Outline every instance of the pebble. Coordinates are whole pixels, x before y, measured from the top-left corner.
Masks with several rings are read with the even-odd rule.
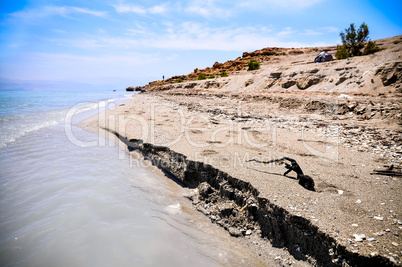
[[[353,224],[350,226],[354,227],[358,227],[358,224]]]
[[[338,194],[341,195],[343,195],[344,191],[342,190],[338,190]]]
[[[245,234],[246,235],[251,235],[252,233],[252,231],[251,230],[247,230]]]
[[[371,242],[376,241],[378,240],[375,238],[368,238],[367,240]]]
[[[370,253],[371,257],[375,257],[379,255],[379,253],[377,252],[372,252]]]
[[[383,221],[383,217],[378,216],[374,216],[374,219],[378,220]]]
[[[359,204],[363,202],[359,199],[354,203]]]
[[[395,242],[390,243],[392,244],[392,245],[397,247],[399,244]]]
[[[361,242],[366,239],[366,238],[365,234],[353,234],[354,238],[355,236],[355,241],[357,242]]]

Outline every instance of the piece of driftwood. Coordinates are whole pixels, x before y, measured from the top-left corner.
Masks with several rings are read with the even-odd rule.
[[[299,180],[299,184],[305,188],[312,191],[315,191],[314,185],[314,180],[309,176],[304,174],[301,168],[297,162],[293,159],[286,157],[284,157],[280,159],[276,159],[268,161],[261,161],[254,159],[248,160],[248,162],[253,161],[260,163],[267,164],[275,162],[275,163],[280,164],[285,164],[285,168],[288,170],[282,175],[286,176],[289,172],[293,171],[297,173],[297,180]],[[289,164],[284,161],[288,161],[291,163]]]

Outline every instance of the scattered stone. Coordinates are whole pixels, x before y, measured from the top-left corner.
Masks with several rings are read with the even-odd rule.
[[[374,216],[374,219],[378,220],[383,221],[383,217],[378,216]]]
[[[359,199],[354,203],[359,204],[363,202]]]
[[[252,231],[251,230],[247,230],[245,233],[246,237],[247,235],[251,235],[252,233]]]
[[[343,195],[344,191],[342,190],[338,190],[338,194],[341,195]]]
[[[377,239],[375,238],[368,238],[367,240],[371,242],[377,241]]]
[[[229,227],[231,228],[228,228],[229,233],[231,236],[238,237],[242,235],[241,231],[238,229],[233,227]]]
[[[392,245],[397,247],[399,244],[395,242],[390,243],[392,244]]]
[[[358,227],[358,224],[352,224],[352,227]]]
[[[355,241],[357,242],[361,242],[366,239],[366,238],[365,234],[353,234],[354,238],[355,236]]]
[[[380,254],[377,252],[371,252],[370,255],[372,257],[376,257]]]
[[[382,231],[380,232],[374,233],[374,235],[378,236],[382,236],[386,233]]]

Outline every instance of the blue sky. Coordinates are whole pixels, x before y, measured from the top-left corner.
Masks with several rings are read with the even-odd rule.
[[[244,52],[273,46],[286,47],[298,47],[332,45],[340,43],[339,32],[348,27],[352,22],[358,25],[364,22],[369,26],[371,39],[378,39],[402,34],[402,1],[322,0],[253,0],[187,0],[156,1],[104,0],[79,1],[51,0],[3,0],[0,4],[0,77],[3,81],[65,81],[117,86],[142,85],[154,80],[181,74],[188,74],[195,68],[204,68],[212,65],[216,61],[222,62],[237,58]]]

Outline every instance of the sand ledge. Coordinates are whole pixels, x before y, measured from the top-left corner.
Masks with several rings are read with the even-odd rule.
[[[227,230],[233,236],[239,236],[249,234],[246,230],[235,232],[234,227],[247,229],[248,225],[253,224],[252,231],[264,238],[268,238],[273,245],[286,248],[295,258],[307,260],[314,264],[329,266],[345,262],[352,266],[372,266],[392,265],[389,259],[380,255],[368,256],[352,252],[340,244],[330,236],[320,231],[311,220],[298,216],[293,215],[269,200],[259,196],[259,191],[250,184],[217,169],[210,165],[190,160],[184,155],[162,146],[156,146],[137,139],[129,140],[113,130],[107,129],[125,143],[130,151],[135,150],[139,152],[155,166],[173,176],[184,185],[192,188],[199,187],[205,187],[206,182],[216,194],[209,192],[208,196],[200,197],[199,189],[189,197],[201,212],[211,217],[212,222],[216,222]],[[234,225],[226,219],[235,214],[242,223]],[[214,203],[205,209],[205,203],[210,203],[211,199],[217,196]],[[214,209],[219,211],[220,222],[213,213]]]

